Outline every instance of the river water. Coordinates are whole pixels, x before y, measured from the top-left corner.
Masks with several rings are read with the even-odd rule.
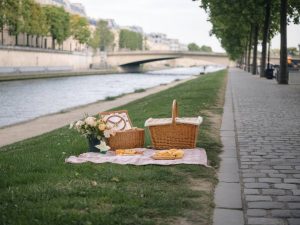
[[[17,81],[0,82],[0,127],[2,127],[29,120],[36,118],[43,115],[60,112],[66,109],[95,102],[100,100],[104,100],[108,96],[112,97],[125,93],[131,93],[138,89],[144,89],[172,82],[172,81],[184,79],[189,76],[196,75],[203,71],[203,67],[193,67],[189,68],[177,68],[137,74],[117,74],[103,75],[81,76],[27,80]],[[220,71],[221,67],[208,66],[205,72]]]

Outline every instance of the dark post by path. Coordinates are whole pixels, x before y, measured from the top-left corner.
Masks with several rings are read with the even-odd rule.
[[[266,2],[265,9],[265,17],[263,31],[263,36],[262,49],[261,62],[260,73],[260,77],[264,77],[265,76],[266,60],[267,44],[269,37],[270,18],[271,6],[271,0],[267,0]],[[269,69],[269,63],[267,68]]]
[[[288,78],[289,74],[288,74],[287,55],[287,7],[288,5],[287,0],[281,0],[280,22],[280,24],[281,42],[280,55],[280,70],[279,75],[277,80],[279,84],[288,84]]]
[[[253,56],[253,60],[252,64],[253,64],[252,70],[252,74],[255,75],[257,74],[257,51],[258,39],[259,29],[259,25],[257,24],[255,24],[254,31],[254,43]]]
[[[252,47],[253,31],[253,24],[251,24],[251,29],[249,35],[248,51],[247,66],[247,70],[250,74],[251,70],[251,64],[250,66],[251,62],[251,53]]]

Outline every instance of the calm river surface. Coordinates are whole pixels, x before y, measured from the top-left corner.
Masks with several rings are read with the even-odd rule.
[[[47,114],[59,112],[66,109],[102,100],[109,96],[117,96],[121,94],[133,92],[137,89],[154,87],[163,84],[169,83],[177,79],[184,79],[190,76],[198,74],[203,71],[203,67],[193,67],[191,68],[179,68],[149,72],[140,74],[120,74],[84,76],[56,78],[40,79],[16,81],[0,82],[0,127],[2,127],[35,118]],[[220,67],[207,67],[205,72],[220,70]]]

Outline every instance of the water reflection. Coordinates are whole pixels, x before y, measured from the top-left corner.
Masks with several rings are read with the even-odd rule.
[[[0,127],[35,118],[44,115],[61,111],[61,110],[102,100],[109,96],[117,96],[124,93],[134,92],[136,89],[153,87],[162,84],[169,83],[177,79],[183,79],[189,76],[197,74],[203,71],[203,67],[194,67],[192,68],[184,68],[156,71],[140,74],[110,74],[112,75],[70,77],[41,79],[4,82],[0,82],[0,101],[1,105],[0,112]],[[207,67],[206,72],[220,69],[219,67]]]

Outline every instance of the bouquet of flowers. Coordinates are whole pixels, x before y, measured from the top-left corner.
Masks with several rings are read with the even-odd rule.
[[[105,152],[109,150],[110,148],[111,147],[107,146],[105,140],[111,136],[111,135],[115,135],[115,133],[114,129],[108,126],[106,122],[101,118],[103,117],[94,117],[86,115],[84,119],[76,121],[70,124],[70,129],[74,129],[84,136],[90,141],[91,140],[99,140],[99,144],[94,146],[101,151],[99,152]]]

